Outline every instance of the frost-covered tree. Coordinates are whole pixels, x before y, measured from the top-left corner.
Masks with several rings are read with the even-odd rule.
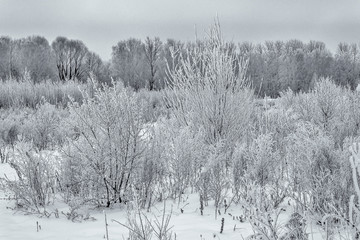
[[[155,77],[158,70],[158,63],[160,56],[160,55],[162,48],[162,44],[159,38],[157,37],[153,39],[147,37],[145,41],[144,48],[145,52],[146,60],[149,66],[150,71],[150,75],[148,81],[148,86],[150,91],[154,90],[155,86],[155,81],[156,81]]]
[[[44,37],[38,36],[33,36],[31,37],[24,38],[14,41],[16,42],[16,46],[14,54],[15,56],[15,63],[21,74],[24,79],[24,74],[29,74],[29,76],[34,83],[37,83],[41,81],[50,79],[54,79],[56,75],[56,69],[55,58],[52,51],[48,41]]]
[[[334,59],[333,76],[336,83],[343,86],[349,86],[352,90],[356,89],[357,85],[359,84],[360,72],[359,62],[360,60],[360,50],[357,44],[339,43]]]
[[[136,90],[145,87],[146,81],[148,74],[147,68],[145,67],[146,63],[146,60],[144,44],[139,39],[130,38],[130,39],[118,42],[117,45],[112,47],[111,73],[114,78],[122,81],[125,86],[130,86]]]
[[[196,44],[192,49],[188,51],[187,56],[181,54],[179,63],[174,69],[170,69],[170,74],[168,86],[172,94],[168,95],[167,100],[173,109],[174,114],[178,121],[182,124],[204,129],[207,141],[211,144],[223,139],[233,142],[239,140],[244,133],[249,123],[252,110],[252,100],[253,92],[249,88],[249,83],[245,75],[247,62],[237,56],[232,44],[224,41],[221,34],[219,22],[214,25],[210,30],[209,35],[201,44]]]
[[[2,36],[1,38],[0,36],[0,56],[1,54],[0,63],[0,78],[4,80],[5,78],[12,79],[13,77],[17,77],[16,74],[15,60],[14,51],[15,45],[14,40],[9,37]]]
[[[85,58],[85,61],[84,65],[86,77],[92,77],[91,74],[93,74],[99,82],[109,84],[111,80],[108,67],[96,53],[92,52],[88,52]]]
[[[253,92],[250,88],[250,84],[246,76],[247,62],[236,53],[234,44],[226,42],[222,38],[220,23],[216,22],[210,29],[208,37],[201,41],[188,45],[186,55],[181,51],[173,52],[174,63],[178,63],[169,69],[168,86],[166,101],[178,123],[181,127],[185,126],[193,132],[193,136],[201,132],[204,144],[202,157],[204,161],[201,165],[194,166],[201,172],[197,178],[197,189],[200,193],[202,201],[215,200],[215,208],[218,209],[226,196],[230,185],[231,175],[230,171],[232,150],[236,142],[246,142],[246,133],[250,124],[253,107]],[[187,155],[178,151],[180,160],[187,161]],[[178,179],[176,180],[184,187],[184,179]],[[187,175],[179,175],[183,177]]]

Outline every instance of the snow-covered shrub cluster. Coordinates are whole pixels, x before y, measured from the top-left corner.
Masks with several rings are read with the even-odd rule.
[[[17,150],[10,162],[11,167],[15,169],[17,175],[17,179],[10,179],[5,176],[5,180],[8,187],[14,194],[16,201],[16,208],[26,212],[47,214],[46,209],[47,206],[54,201],[57,190],[57,175],[58,161],[57,157],[49,153],[31,151],[31,145],[23,142],[19,142],[17,147],[21,148],[23,150]]]
[[[358,151],[353,148],[351,162],[349,147],[359,141],[360,115],[360,95],[346,88],[337,86],[329,78],[320,78],[314,82],[314,89],[306,93],[295,94],[290,89],[275,100],[255,99],[249,80],[245,77],[247,62],[236,55],[233,46],[222,39],[217,23],[210,31],[209,38],[189,48],[186,54],[172,52],[179,64],[169,69],[168,90],[161,92],[135,91],[115,82],[110,85],[100,85],[93,79],[89,80],[80,102],[73,100],[64,110],[47,103],[39,104],[36,108],[18,113],[12,111],[2,112],[0,152],[1,161],[8,161],[18,173],[18,180],[7,180],[8,187],[13,191],[19,204],[37,209],[43,208],[55,198],[61,199],[75,209],[82,204],[106,208],[135,203],[139,215],[129,217],[130,230],[135,231],[143,210],[150,210],[154,203],[170,199],[180,203],[185,193],[199,194],[199,215],[210,205],[214,205],[215,215],[226,213],[230,205],[237,207],[243,212],[241,219],[251,223],[257,236],[269,239],[306,239],[306,218],[310,216],[323,224],[323,219],[337,219],[350,228],[359,225],[358,194]],[[292,205],[294,212],[288,223],[280,226],[275,219],[282,213],[284,204]],[[56,161],[52,161],[49,152],[56,152],[59,156]]]
[[[23,79],[4,81],[0,81],[0,108],[8,109],[13,108],[23,108],[27,107],[30,108],[34,108],[41,103],[44,99],[51,104],[60,107],[65,107],[70,102],[70,98],[80,102],[82,100],[81,89],[87,88],[84,85],[74,81],[60,82],[55,83],[50,80],[37,83],[33,83],[32,79],[28,78],[23,78]]]
[[[56,108],[55,106],[45,102],[42,104],[37,106],[35,110],[24,122],[22,129],[22,134],[26,141],[31,141],[38,150],[53,149],[62,145],[65,140],[66,134],[66,129],[63,128],[62,124],[62,120],[67,117],[68,113],[62,109]]]
[[[146,138],[147,130],[144,129],[143,104],[137,102],[136,95],[119,85],[113,87],[104,86],[102,90],[96,90],[93,98],[85,95],[84,102],[80,107],[76,102],[70,106],[69,128],[74,129],[73,138],[69,143],[69,146],[64,163],[64,180],[68,191],[75,196],[80,196],[91,201],[97,201],[99,205],[105,205],[109,207],[111,203],[121,202],[126,201],[131,193],[135,175],[135,170],[139,168],[146,146]],[[75,182],[72,177],[77,177]]]

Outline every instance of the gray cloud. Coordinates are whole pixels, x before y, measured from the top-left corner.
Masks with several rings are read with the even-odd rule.
[[[324,41],[330,49],[334,51],[338,42],[360,42],[360,36],[360,1],[348,0],[241,0],[186,0],[180,1],[166,0],[36,0],[0,0],[0,35],[8,35],[16,38],[36,34],[45,36],[50,41],[60,35],[83,40],[90,49],[98,53],[105,59],[110,59],[111,47],[121,40],[134,37],[143,39],[147,36],[158,36],[164,40],[168,38],[175,38],[183,40],[194,40],[194,25],[196,24],[199,36],[203,35],[205,29],[210,25],[217,13],[220,19],[226,39],[237,41],[246,41],[263,42],[267,40],[284,40],[297,38],[304,41],[315,40]]]

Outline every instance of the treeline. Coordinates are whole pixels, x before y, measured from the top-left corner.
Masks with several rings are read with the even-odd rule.
[[[35,84],[46,80],[61,81],[76,80],[84,83],[92,73],[101,82],[110,82],[112,78],[123,81],[125,85],[137,90],[144,88],[151,90],[159,90],[164,88],[168,70],[176,67],[181,55],[184,59],[195,47],[204,46],[203,41],[191,42],[185,42],[169,39],[163,42],[158,38],[147,38],[143,41],[132,38],[118,42],[112,49],[112,59],[108,62],[104,61],[95,53],[89,50],[81,40],[71,40],[64,37],[58,37],[51,44],[43,37],[37,36],[18,39],[13,39],[6,37],[0,37],[0,76],[1,80],[18,79],[23,79],[27,73]],[[331,77],[336,84],[356,89],[360,76],[360,46],[356,44],[339,43],[335,55],[328,50],[323,42],[315,41],[304,43],[298,40],[288,41],[268,41],[262,44],[256,44],[245,42],[237,44],[231,42],[231,51],[248,60],[247,75],[251,81],[257,95],[276,97],[283,91],[289,88],[296,92],[307,92],[312,89],[315,81],[319,76]]]
[[[298,40],[291,40],[286,42],[278,41],[274,42],[270,41],[256,45],[249,43],[244,43],[239,45],[239,52],[249,59],[249,65],[248,74],[252,81],[257,93],[262,96],[267,95],[273,97],[278,96],[280,92],[289,88],[296,92],[302,91],[307,92],[314,87],[315,80],[320,77],[331,77],[336,84],[343,86],[347,86],[354,90],[357,86],[360,74],[359,50],[359,45],[355,44],[340,43],[334,55],[327,49],[324,43],[316,41],[311,41],[306,44]]]

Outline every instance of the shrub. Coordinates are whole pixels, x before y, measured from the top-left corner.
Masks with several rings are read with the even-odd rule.
[[[154,215],[151,217],[147,216],[146,214],[142,212],[139,206],[135,205],[135,209],[128,209],[127,216],[127,223],[125,224],[115,220],[111,220],[128,229],[129,231],[129,240],[146,240],[150,239],[163,240],[172,240],[173,238],[172,226],[169,226],[172,215],[172,211],[168,214],[166,214],[166,206],[164,202],[164,207],[162,211],[161,219]]]
[[[82,98],[81,89],[85,89],[87,87],[84,85],[76,82],[70,81],[63,83],[59,83],[48,81],[38,83],[34,83],[31,81],[0,81],[0,108],[22,108],[26,107],[35,108],[42,102],[46,101],[53,105],[61,107],[66,107],[72,98],[75,102],[81,102]]]
[[[18,179],[14,180],[7,179],[6,182],[8,188],[14,193],[16,200],[16,208],[37,213],[43,213],[48,205],[50,204],[54,197],[56,192],[56,179],[55,172],[58,164],[56,158],[47,154],[44,152],[35,152],[29,149],[29,145],[22,143],[18,143],[16,147],[17,149],[21,148],[21,150],[17,150],[14,158],[11,159],[10,164],[16,171]]]
[[[342,189],[343,184],[348,185],[349,178],[346,175],[345,169],[349,166],[343,164],[341,151],[336,150],[334,140],[325,134],[324,131],[310,123],[304,123],[300,122],[295,133],[289,135],[288,139],[289,143],[287,147],[286,159],[287,159],[290,183],[292,190],[301,204],[317,212],[326,212],[331,211],[331,204],[336,203],[338,208],[340,203],[350,196],[342,195],[338,195],[339,192],[345,193]]]
[[[307,122],[311,122],[323,130],[335,140],[335,144],[337,148],[342,147],[342,144],[346,136],[355,136],[359,128],[359,116],[360,112],[358,108],[359,98],[357,94],[347,89],[342,88],[334,84],[331,79],[325,78],[321,78],[316,82],[314,90],[307,94],[301,93],[292,97],[292,105],[286,104],[288,94],[284,95],[284,99],[282,101],[282,106],[290,108],[297,118]]]
[[[178,198],[180,202],[181,196],[189,186],[194,190],[195,184],[200,180],[201,172],[206,162],[205,155],[206,147],[203,140],[203,133],[200,131],[196,133],[192,131],[189,127],[182,127],[176,129],[174,125],[169,124],[165,126],[169,135],[167,144],[166,159],[168,172],[171,177],[169,180],[171,184],[167,187],[170,189],[171,195],[174,199]]]
[[[65,135],[66,131],[61,125],[63,119],[67,117],[67,112],[52,105],[48,103],[44,103],[37,106],[34,113],[28,116],[28,117],[24,122],[23,131],[23,135],[27,141],[32,141],[34,145],[37,149],[42,150],[50,148],[53,148],[57,146],[61,146],[65,139]]]
[[[64,165],[70,167],[65,167],[64,180],[68,186],[72,194],[79,194],[78,189],[81,189],[82,194],[88,199],[95,201],[99,204],[109,207],[112,203],[123,202],[127,197],[132,185],[136,170],[139,166],[145,147],[145,142],[146,130],[144,130],[143,105],[138,103],[135,93],[132,92],[120,85],[114,85],[113,87],[105,86],[101,89],[95,89],[94,98],[84,93],[84,100],[82,105],[75,103],[71,104],[70,109],[70,116],[67,125],[69,129],[73,129],[73,139],[69,141],[70,148],[67,152],[67,159]],[[78,178],[78,181],[73,181],[72,177]]]
[[[144,150],[144,153],[142,157],[139,161],[139,166],[134,175],[134,181],[133,185],[136,190],[137,199],[139,200],[138,206],[141,208],[147,207],[148,210],[157,200],[161,200],[167,197],[165,187],[168,173],[167,166],[167,155],[166,157],[167,149],[167,133],[164,128],[160,126],[162,123],[160,121],[154,124],[148,125],[145,128],[147,137],[145,137],[147,146]]]
[[[209,198],[214,200],[215,212],[215,219],[217,216],[220,206],[229,195],[229,191],[231,186],[231,176],[228,171],[229,165],[227,167],[229,157],[228,156],[229,153],[224,150],[225,146],[223,142],[219,142],[218,144],[207,147],[207,153],[206,155],[207,161],[205,165],[202,169],[198,185],[200,192],[201,196],[206,200]]]
[[[163,93],[160,91],[149,91],[145,89],[141,89],[137,94],[138,101],[142,104],[145,104],[144,113],[144,117],[146,122],[155,122],[157,121],[159,117],[167,115],[167,111],[165,105]]]

